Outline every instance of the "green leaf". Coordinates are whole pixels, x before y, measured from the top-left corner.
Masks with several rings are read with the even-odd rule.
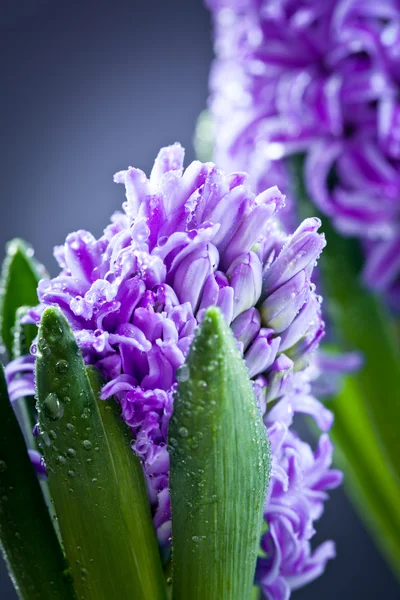
[[[75,597],[69,580],[65,573],[66,564],[51,521],[40,487],[29,458],[23,437],[9,400],[2,366],[0,364],[0,420],[2,428],[0,439],[0,544],[17,592],[20,598],[26,600],[36,600],[49,599],[70,600]]]
[[[32,324],[25,325],[21,323],[21,319],[26,315],[30,307],[22,306],[17,309],[16,313],[15,324],[13,330],[13,349],[12,354],[14,358],[29,354],[30,347],[37,334],[37,326]],[[32,395],[31,397],[19,398],[14,407],[19,422],[27,444],[29,448],[36,449],[37,443],[33,435],[33,430],[37,420],[35,406],[35,399]]]
[[[210,111],[205,110],[200,113],[197,121],[195,133],[193,141],[197,158],[203,162],[212,161],[213,155],[213,146],[215,130],[213,120]]]
[[[358,507],[367,526],[373,534],[379,546],[395,570],[400,574],[400,488],[387,467],[385,457],[382,451],[370,416],[364,404],[358,381],[353,378],[347,378],[343,388],[334,401],[335,421],[331,432],[333,440],[339,450],[336,454],[337,461],[345,473],[345,486]]]
[[[86,368],[69,325],[59,309],[51,307],[43,313],[39,331],[36,380],[37,384],[39,420],[43,450],[48,470],[50,491],[54,502],[66,555],[70,563],[75,588],[79,598],[102,600],[133,598],[137,600],[157,600],[165,598],[165,586],[142,468],[139,460],[131,451],[129,430],[121,419],[118,405],[113,401],[99,401],[100,379],[92,368]]]
[[[0,298],[0,337],[8,353],[9,357],[13,357],[13,328],[15,324],[17,309],[22,306],[35,306],[37,303],[37,285],[40,279],[45,276],[45,270],[33,257],[33,251],[31,247],[23,241],[19,239],[15,239],[7,244],[6,251],[6,257],[3,264],[2,271],[1,286],[2,292]]]
[[[261,532],[263,508],[270,470],[270,453],[266,430],[256,403],[247,369],[238,350],[232,333],[217,308],[209,308],[191,347],[187,361],[178,374],[178,385],[169,432],[171,463],[170,479],[173,533],[173,600],[250,600]]]
[[[22,324],[21,321],[32,307],[30,306],[20,306],[16,311],[15,318],[15,322],[13,330],[13,336],[12,357],[18,357],[24,355],[29,354],[31,346],[37,335],[37,326],[32,324]]]

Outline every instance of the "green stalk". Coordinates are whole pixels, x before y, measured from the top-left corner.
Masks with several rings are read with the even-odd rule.
[[[270,454],[266,430],[256,403],[247,370],[238,350],[232,333],[217,308],[209,308],[206,314],[190,350],[187,362],[178,375],[178,385],[169,435],[171,462],[170,480],[173,530],[173,600],[252,600],[253,582],[260,539],[264,501],[269,478]]]
[[[381,298],[366,288],[362,281],[363,256],[357,240],[340,236],[333,228],[328,219],[319,214],[308,198],[303,177],[303,159],[296,156],[292,161],[295,186],[294,192],[301,217],[315,215],[320,216],[327,243],[319,261],[319,267],[324,298],[324,312],[329,324],[329,331],[337,345],[344,350],[357,350],[363,355],[364,366],[351,377],[344,392],[331,404],[336,420],[334,434],[348,466],[350,483],[356,502],[368,523],[382,523],[382,528],[375,525],[373,529],[380,547],[390,554],[392,563],[400,575],[400,532],[398,528],[400,508],[400,350],[396,334],[395,322]],[[378,482],[373,472],[386,482],[377,493]],[[389,522],[393,522],[391,534]]]
[[[357,380],[353,378],[346,378],[343,388],[334,400],[333,404],[335,415],[335,420],[331,435],[337,449],[336,454],[337,461],[345,473],[345,488],[361,512],[362,517],[367,527],[374,536],[381,550],[396,572],[400,575],[400,489],[395,479],[385,465],[385,457],[382,452],[371,420],[362,399]]]
[[[2,425],[2,434],[0,438],[0,545],[18,595],[22,600],[71,600],[75,597],[70,581],[65,570],[66,564],[52,524],[42,492],[28,455],[24,439],[9,400],[2,366],[0,364],[0,421]]]
[[[99,400],[101,382],[93,368],[86,369],[69,324],[58,308],[47,308],[43,314],[39,330],[36,378],[37,382],[38,406],[42,445],[48,471],[50,491],[54,502],[64,546],[78,597],[87,600],[151,600],[163,600],[165,596],[165,584],[141,464],[130,448],[129,430],[121,419],[118,405],[113,401],[104,402]]]

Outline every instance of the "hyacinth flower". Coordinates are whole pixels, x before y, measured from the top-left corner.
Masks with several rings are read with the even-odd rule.
[[[350,490],[390,561],[400,574],[400,436],[397,428],[400,418],[400,355],[394,313],[398,312],[400,297],[400,232],[399,59],[400,4],[391,0],[376,1],[343,0],[206,0],[214,21],[216,58],[210,76],[210,110],[213,120],[215,157],[223,169],[245,169],[256,192],[270,184],[271,178],[288,197],[284,222],[289,230],[300,217],[319,210],[328,243],[319,270],[330,343],[344,350],[361,352],[364,367],[344,383],[344,387],[333,405],[336,425],[333,433],[346,457]],[[338,369],[350,370],[347,355]]]
[[[248,598],[253,584],[260,595],[271,600],[282,600],[323,573],[327,561],[335,556],[333,541],[314,548],[311,540],[330,490],[341,484],[341,473],[331,467],[333,449],[328,435],[333,415],[312,396],[310,383],[316,350],[324,331],[320,303],[310,277],[325,243],[318,218],[305,219],[290,236],[278,224],[284,198],[276,186],[254,195],[243,172],[226,175],[212,163],[194,162],[183,170],[184,150],[177,144],[160,151],[149,178],[135,167],[115,174],[115,182],[125,185],[126,201],[98,240],[83,230],[70,235],[54,253],[62,271],[56,278],[42,278],[37,285],[38,305],[21,308],[23,304],[35,304],[28,295],[41,277],[29,248],[16,241],[10,244],[4,270],[5,292],[2,309],[2,332],[14,330],[14,343],[5,345],[12,360],[5,369],[8,393],[32,450],[29,430],[37,415],[31,399],[37,397],[38,422],[35,432],[47,471],[47,491],[53,499],[59,531],[76,591],[99,598],[106,592],[126,594],[126,588],[112,587],[130,569],[129,553],[149,545],[133,583],[138,597],[164,597],[159,573],[162,563],[173,598]],[[292,419],[299,413],[310,415],[323,433],[314,450],[297,435]],[[118,540],[123,537],[128,559],[120,566],[97,550],[109,534],[119,559]],[[107,523],[108,505],[128,524],[128,536],[117,517],[104,532],[98,523]],[[13,563],[13,545],[8,550],[8,560],[17,582],[18,564]],[[132,505],[141,509],[140,526],[132,515]],[[96,452],[103,456],[102,468],[95,472]],[[43,472],[43,463],[32,453],[34,467]],[[153,589],[142,587],[141,579],[153,582]],[[104,456],[118,468],[117,479]],[[153,549],[157,539],[161,559]]]

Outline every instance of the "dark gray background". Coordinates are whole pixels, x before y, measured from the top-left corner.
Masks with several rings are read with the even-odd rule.
[[[123,188],[112,183],[112,173],[129,165],[137,166],[148,171],[160,146],[179,140],[187,149],[187,160],[193,159],[192,138],[196,118],[206,103],[208,70],[212,54],[209,17],[200,0],[93,0],[1,0],[0,17],[0,170],[1,192],[0,241],[2,248],[7,239],[18,235],[32,242],[38,257],[54,273],[56,268],[52,256],[52,247],[63,241],[67,233],[78,228],[88,228],[97,236],[123,200]],[[337,544],[338,558],[329,564],[325,576],[294,595],[297,600],[345,600],[382,598],[393,600],[400,598],[400,589],[342,492],[334,491],[318,530],[318,539],[334,538]],[[2,563],[0,569],[0,599],[10,600],[16,597]]]

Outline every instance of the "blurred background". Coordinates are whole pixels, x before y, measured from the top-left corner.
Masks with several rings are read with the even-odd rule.
[[[110,214],[120,206],[124,195],[123,187],[112,184],[113,173],[130,165],[149,171],[160,146],[179,141],[187,148],[187,162],[194,158],[192,138],[197,116],[206,105],[208,68],[212,59],[210,20],[201,0],[146,0],[96,0],[0,0],[0,162],[1,196],[0,239],[2,249],[8,239],[19,235],[34,244],[37,257],[55,275],[56,265],[52,255],[53,246],[62,242],[68,233],[79,228],[88,229],[98,236],[108,222]],[[395,600],[400,598],[400,589],[345,497],[342,489],[332,493],[314,541],[334,538],[337,546],[337,559],[329,563],[325,576],[293,595],[296,600],[376,599]],[[0,561],[0,599],[11,600],[17,598],[3,565]]]

